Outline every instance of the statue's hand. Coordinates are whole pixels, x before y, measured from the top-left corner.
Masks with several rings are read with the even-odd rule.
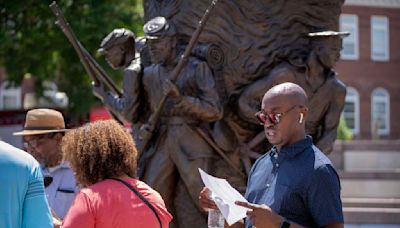
[[[139,133],[139,139],[142,140],[147,137],[145,136],[152,132],[149,131],[151,131],[150,129],[150,125],[146,123],[147,124],[143,124],[140,128]]]
[[[178,89],[175,84],[172,83],[169,79],[165,79],[162,83],[163,94],[167,96],[170,96],[176,98],[180,97],[180,94]]]
[[[103,101],[104,100],[106,96],[106,92],[104,88],[104,84],[100,83],[101,84],[96,84],[93,80],[92,82],[93,94],[98,98]]]

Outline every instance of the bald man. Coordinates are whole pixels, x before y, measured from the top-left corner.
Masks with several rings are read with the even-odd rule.
[[[293,83],[283,83],[273,87],[265,93],[262,101],[261,110],[255,115],[264,127],[266,137],[273,146],[271,150],[258,159],[253,166],[249,175],[245,198],[250,202],[235,202],[239,205],[251,209],[246,219],[235,224],[231,227],[261,228],[266,227],[343,227],[343,215],[340,194],[340,180],[330,161],[312,142],[312,138],[306,134],[305,125],[305,119],[308,113],[308,107],[307,96],[301,87]],[[200,205],[204,208],[216,208],[214,203],[208,198],[209,190],[204,188],[199,197]]]

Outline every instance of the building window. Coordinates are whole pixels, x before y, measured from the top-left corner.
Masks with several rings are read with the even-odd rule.
[[[19,109],[21,108],[21,88],[17,87],[8,86],[9,82],[4,82],[0,87],[0,110],[4,110]]]
[[[342,14],[340,17],[340,30],[346,32],[350,32],[350,35],[344,38],[343,39],[343,45],[342,43],[343,48],[341,52],[341,58],[347,60],[355,60],[359,58],[358,31],[358,19],[357,15],[347,14]]]
[[[389,94],[385,89],[381,88],[376,88],[372,93],[371,100],[372,98],[371,105],[371,124],[372,134],[375,135],[385,135],[389,134],[390,130],[390,98]]]
[[[346,98],[345,99],[345,103],[343,111],[343,116],[345,120],[347,126],[353,134],[358,134],[359,132],[359,117],[360,119],[359,110],[359,95],[356,89],[352,88],[353,87],[348,87],[347,90]]]
[[[377,61],[388,61],[389,59],[389,22],[387,17],[381,16],[372,16],[371,21],[371,59]]]

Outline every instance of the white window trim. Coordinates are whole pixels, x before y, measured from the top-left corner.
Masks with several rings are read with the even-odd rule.
[[[357,90],[355,88],[351,87],[347,87],[347,94],[349,94],[349,92],[353,92],[355,95],[355,97],[350,97],[346,96],[345,101],[346,102],[354,102],[355,109],[354,112],[354,121],[355,121],[354,125],[354,129],[350,129],[353,135],[359,134],[360,130],[360,103],[359,94]]]
[[[362,6],[378,8],[392,8],[399,9],[400,7],[400,1],[398,0],[346,0],[344,4],[344,5]]]
[[[358,60],[359,58],[359,29],[358,16],[354,14],[341,14],[340,18],[341,17],[346,17],[353,18],[355,23],[354,24],[354,34],[351,34],[354,36],[354,40],[355,50],[354,54],[350,55],[345,55],[344,52],[341,52],[341,59],[346,60]],[[346,32],[345,29],[341,28],[343,27],[341,20],[340,21],[340,31]]]
[[[4,110],[5,109],[3,101],[5,96],[12,96],[16,97],[16,109],[20,109],[21,107],[21,88],[19,87],[13,87],[7,88],[8,84],[9,84],[8,81],[4,81],[0,87],[0,110]]]
[[[378,129],[377,132],[378,135],[389,135],[390,133],[390,96],[389,92],[385,89],[381,87],[377,87],[379,88],[375,88],[371,94],[371,131],[373,134],[374,130],[375,124],[373,120],[373,105],[375,100],[377,99],[383,101],[387,104],[387,111],[385,114],[386,124],[387,128],[385,129]],[[376,92],[382,92],[386,94],[386,97],[383,99],[378,98],[374,97],[374,93]]]
[[[376,61],[389,61],[390,57],[390,52],[389,54],[390,48],[390,38],[389,40],[390,34],[389,25],[389,21],[388,17],[384,16],[372,15],[374,16],[371,16],[370,24],[371,26],[371,60]],[[373,25],[373,20],[375,19],[384,19],[386,22],[386,27],[384,28],[386,33],[386,36],[385,45],[386,43],[385,50],[386,55],[383,57],[374,56],[373,51],[373,30],[374,32]]]

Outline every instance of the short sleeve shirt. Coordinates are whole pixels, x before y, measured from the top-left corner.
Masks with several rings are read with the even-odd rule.
[[[0,140],[0,227],[13,227],[34,228],[38,227],[43,228],[48,228],[53,227],[52,218],[44,190],[43,178],[40,167],[37,161],[29,154]]]
[[[55,167],[49,168],[45,168],[42,173],[49,173],[53,178],[52,182],[45,190],[50,207],[54,210],[59,217],[63,219],[68,211],[77,193],[79,192],[73,172],[70,168],[68,162],[64,162],[59,165]]]
[[[156,216],[148,206],[134,193],[126,186],[114,180],[107,179],[90,186],[81,190],[76,197],[62,224],[62,228],[68,228],[83,227],[88,228],[92,227],[101,228],[123,228],[127,227],[132,228],[159,228],[160,226]],[[152,189],[143,182],[132,178],[123,178],[127,182],[152,204],[161,220],[162,228],[168,227],[172,217],[166,208],[164,202],[159,193]]]
[[[256,161],[249,175],[248,184],[245,196],[249,202],[259,204],[265,204],[272,208],[273,211],[293,222],[308,227],[319,227],[338,222],[343,224],[343,217],[342,204],[340,196],[340,180],[329,159],[316,147],[312,143],[312,138],[308,135],[306,138],[291,145],[282,148],[278,155],[275,147]],[[246,227],[251,227],[251,221],[246,219]]]

